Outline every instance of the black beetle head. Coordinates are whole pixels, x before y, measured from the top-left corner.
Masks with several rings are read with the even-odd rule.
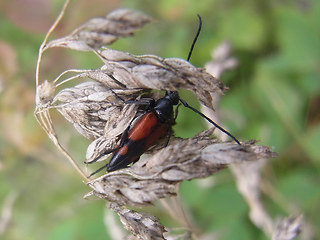
[[[167,91],[166,94],[165,98],[166,98],[171,101],[173,105],[177,105],[178,104],[180,99],[177,91]]]

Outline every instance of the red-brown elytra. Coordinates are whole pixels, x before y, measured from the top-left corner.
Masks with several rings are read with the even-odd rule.
[[[105,168],[109,172],[128,167],[132,163],[138,161],[142,154],[148,150],[152,146],[161,138],[165,136],[171,129],[171,126],[175,123],[174,111],[173,107],[181,103],[185,107],[190,109],[204,118],[220,130],[232,138],[236,143],[240,145],[240,142],[232,135],[205,115],[196,109],[192,107],[185,101],[180,98],[177,91],[166,91],[166,95],[156,101],[153,99],[146,99],[149,101],[126,101],[116,95],[120,99],[125,103],[132,104],[148,104],[147,110],[135,123],[133,127],[129,126],[122,135],[119,146],[114,149],[105,151],[105,152],[93,160],[87,163],[91,163],[95,162],[105,155],[110,153],[114,153],[108,163],[91,174],[90,177]],[[198,31],[190,49],[187,60],[189,61],[193,48],[201,29],[201,17],[198,15],[200,23],[199,26]]]

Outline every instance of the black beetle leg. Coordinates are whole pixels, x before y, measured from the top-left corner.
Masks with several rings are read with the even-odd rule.
[[[89,178],[102,170],[108,167],[108,164],[107,164],[103,166],[92,173],[87,177]]]
[[[173,133],[173,131],[171,127],[168,131],[167,135],[167,139],[163,147],[167,147],[169,143],[171,136]]]
[[[105,151],[101,154],[91,161],[87,162],[84,163],[86,164],[91,164],[98,161],[99,159],[105,155],[106,155],[118,150],[119,149],[123,146],[126,139],[127,139],[129,130],[132,122],[133,120],[130,123],[130,124],[124,132],[121,137],[120,143],[119,146],[113,149],[110,149]]]
[[[110,89],[113,94],[120,100],[124,103],[127,104],[132,104],[145,105],[152,106],[150,107],[154,106],[155,100],[152,98],[143,98],[139,100],[125,100],[121,97],[115,92],[111,89]]]

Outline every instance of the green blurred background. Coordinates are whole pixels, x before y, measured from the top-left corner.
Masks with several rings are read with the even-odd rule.
[[[266,209],[273,218],[302,212],[314,234],[314,239],[320,239],[320,187],[320,79],[320,0],[269,1],[236,0],[157,0],[80,0],[72,2],[62,22],[54,34],[55,38],[64,36],[81,23],[94,16],[101,16],[118,7],[127,7],[141,10],[157,20],[140,30],[133,38],[122,39],[110,47],[136,54],[154,54],[164,57],[179,57],[185,59],[198,24],[196,13],[203,17],[203,29],[191,59],[194,65],[201,67],[210,59],[210,51],[226,39],[233,47],[233,54],[239,61],[239,67],[224,74],[221,79],[230,89],[223,98],[219,107],[224,125],[241,140],[258,139],[260,144],[268,146],[279,154],[278,158],[270,160],[262,175],[274,189],[262,195]],[[81,198],[89,190],[65,159],[55,148],[33,117],[35,84],[34,77],[37,52],[46,32],[63,6],[63,0],[0,0],[0,204],[1,220],[8,211],[10,222],[0,232],[0,239],[14,240],[19,239],[109,239],[103,220],[105,208],[103,201],[88,201]],[[194,217],[194,221],[200,232],[207,233],[219,231],[221,239],[269,239],[248,219],[248,207],[240,194],[236,191],[235,181],[229,170],[225,170],[207,181],[192,181],[182,184],[181,197]],[[51,79],[67,68],[97,68],[102,63],[92,54],[58,49],[49,51],[42,65],[40,79]],[[88,141],[83,139],[58,113],[53,111],[54,122],[63,143],[69,147],[80,164],[83,160]],[[175,134],[185,137],[191,136],[205,127],[204,123],[200,126],[194,114],[181,109]],[[162,210],[148,209],[159,216],[165,226],[177,226]],[[191,94],[184,93],[183,97],[189,99]]]

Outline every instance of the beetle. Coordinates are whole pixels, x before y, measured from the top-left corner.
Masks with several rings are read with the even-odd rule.
[[[177,91],[166,91],[166,95],[155,102],[152,98],[148,109],[136,122],[132,128],[128,127],[122,135],[120,143],[117,148],[107,151],[102,154],[89,163],[95,162],[103,156],[103,155],[114,152],[109,162],[104,166],[92,173],[89,177],[90,177],[105,168],[110,172],[127,167],[129,164],[134,163],[139,160],[140,156],[152,146],[162,137],[166,135],[175,121],[173,106],[178,105],[179,103],[195,112],[207,120],[217,128],[232,138],[236,143],[240,145],[240,142],[232,135],[205,115],[196,109],[192,107],[185,101],[180,98]]]
[[[185,101],[180,98],[177,91],[166,91],[166,95],[156,101],[151,98],[147,101],[126,101],[114,93],[117,97],[125,103],[144,104],[148,103],[148,107],[146,111],[134,124],[134,126],[127,128],[122,135],[119,146],[114,149],[106,151],[95,159],[87,163],[91,163],[95,162],[105,155],[113,152],[113,154],[110,160],[107,164],[90,174],[90,177],[105,168],[109,172],[128,167],[132,163],[137,162],[143,153],[147,151],[151,146],[155,145],[158,140],[166,135],[175,121],[174,111],[174,107],[180,103],[185,107],[190,109],[204,118],[220,130],[232,138],[236,143],[240,145],[240,142],[232,135],[201,112],[191,106]],[[193,48],[201,29],[201,17],[198,15],[200,22],[197,34],[190,49],[187,60],[189,61]]]

